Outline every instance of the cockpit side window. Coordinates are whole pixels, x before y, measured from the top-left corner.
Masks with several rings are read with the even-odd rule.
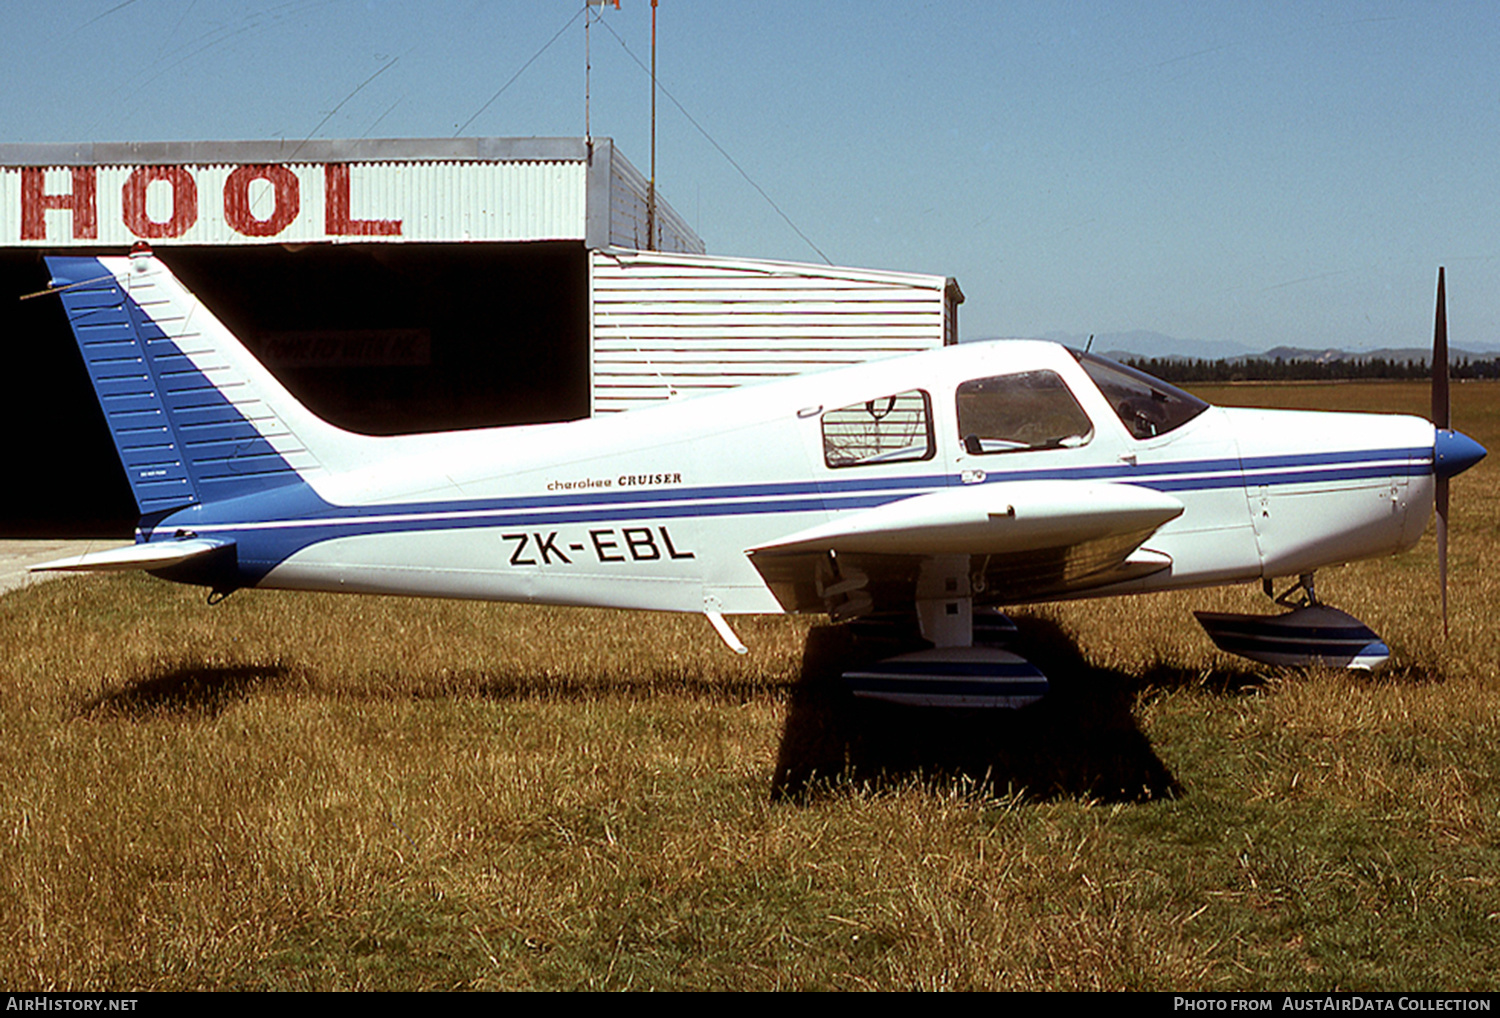
[[[1129,432],[1137,439],[1148,439],[1170,432],[1196,417],[1208,408],[1209,404],[1178,388],[1137,370],[1095,355],[1070,350],[1107,400]]]
[[[957,388],[957,408],[959,432],[967,453],[975,455],[1077,447],[1086,444],[1093,435],[1092,423],[1059,375],[1050,370],[1039,370],[967,381]]]
[[[824,412],[821,419],[825,462],[834,468],[932,459],[935,450],[930,398],[924,390],[909,390]]]

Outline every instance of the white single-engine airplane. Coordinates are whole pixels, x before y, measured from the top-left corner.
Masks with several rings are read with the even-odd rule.
[[[1219,645],[1268,661],[1374,664],[1388,652],[1357,620],[1317,603],[1310,577],[1319,566],[1394,553],[1418,541],[1436,496],[1444,548],[1447,479],[1485,456],[1483,447],[1446,427],[1446,385],[1437,423],[1401,416],[1215,408],[1168,384],[1100,358],[1035,340],[972,343],[569,423],[386,437],[348,434],[307,411],[143,245],[126,257],[49,257],[47,261],[141,512],[135,546],[48,563],[38,569],[133,569],[212,588],[211,601],[244,586],[702,612],[731,647],[744,652],[724,614],[825,611],[836,620],[914,615],[931,647],[849,675],[856,694],[915,704],[1018,707],[1045,691],[1045,676],[986,635],[1004,627],[993,606],[1223,584],[1297,576],[1303,603],[1283,616],[1204,616]],[[1446,369],[1446,338],[1433,363]]]

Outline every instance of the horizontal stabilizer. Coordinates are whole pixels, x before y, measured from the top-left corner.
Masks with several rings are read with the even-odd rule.
[[[137,569],[150,570],[164,569],[204,557],[222,549],[232,547],[234,541],[197,538],[180,540],[160,541],[77,555],[32,566],[30,571],[96,571]]]

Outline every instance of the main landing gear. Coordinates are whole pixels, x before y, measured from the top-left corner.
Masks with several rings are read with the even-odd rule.
[[[1048,679],[1034,664],[1007,648],[1017,635],[1015,625],[998,610],[973,607],[972,590],[976,580],[968,574],[968,556],[938,556],[925,563],[917,584],[917,615],[922,637],[934,644],[933,648],[903,654],[843,673],[845,681],[855,697],[923,707],[968,708],[1019,708],[1038,701],[1048,690]],[[873,619],[855,623],[867,629],[881,624]]]

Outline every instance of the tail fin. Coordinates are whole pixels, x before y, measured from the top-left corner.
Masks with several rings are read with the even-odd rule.
[[[150,516],[193,504],[232,498],[287,484],[329,468],[355,439],[308,412],[173,275],[168,268],[148,252],[133,252],[131,257],[50,257],[46,259],[142,516]]]

